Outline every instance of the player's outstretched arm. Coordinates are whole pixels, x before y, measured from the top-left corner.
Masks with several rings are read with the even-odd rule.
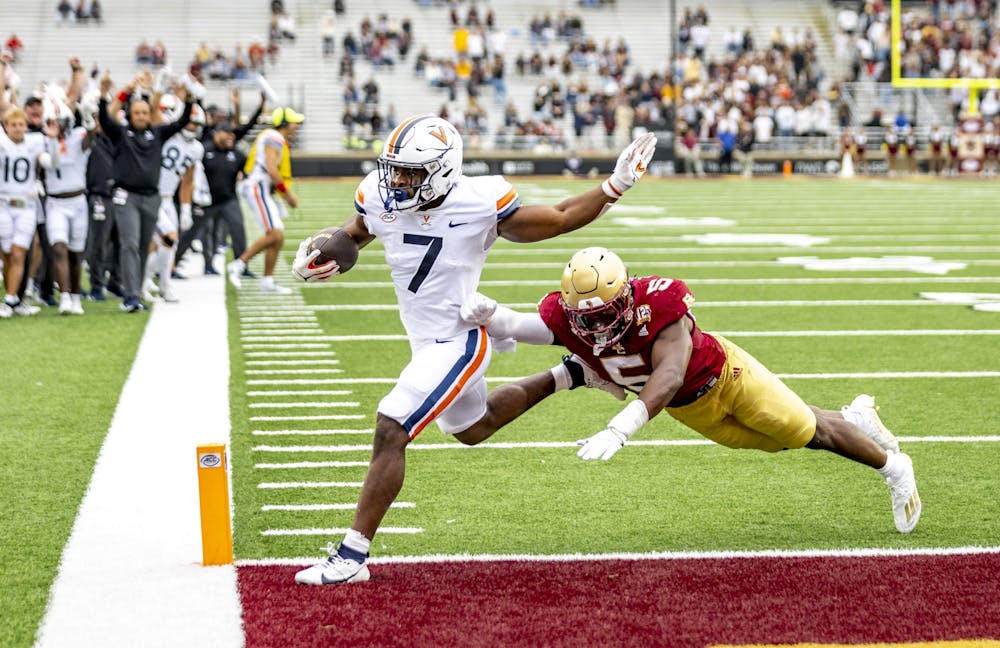
[[[639,393],[639,398],[632,401],[609,421],[605,429],[590,437],[577,442],[580,447],[577,455],[585,461],[599,458],[607,461],[623,447],[627,440],[667,405],[683,384],[692,348],[690,333],[691,323],[685,316],[662,330],[654,343],[652,356],[653,370],[646,384]]]
[[[656,138],[652,133],[647,133],[633,141],[619,156],[614,172],[600,186],[581,194],[569,198],[554,206],[522,206],[513,214],[498,224],[498,230],[501,236],[515,242],[532,242],[548,239],[583,227],[597,218],[643,176],[655,150]]]
[[[497,339],[509,339],[534,345],[551,345],[554,341],[554,335],[537,312],[521,313],[499,304],[494,300],[479,293],[474,293],[465,299],[459,311],[464,322],[477,326],[485,326],[490,336]]]

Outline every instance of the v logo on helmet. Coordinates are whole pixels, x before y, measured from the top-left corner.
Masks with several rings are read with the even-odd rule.
[[[430,131],[430,135],[441,141],[443,144],[448,145],[447,135],[443,126],[439,126],[436,131]]]

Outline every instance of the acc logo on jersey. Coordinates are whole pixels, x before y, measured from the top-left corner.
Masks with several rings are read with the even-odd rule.
[[[688,293],[683,296],[682,300],[689,309],[692,307],[695,302],[695,297],[690,293]]]
[[[390,223],[395,221],[398,215],[394,212],[386,210],[382,212],[379,217],[383,222]]]

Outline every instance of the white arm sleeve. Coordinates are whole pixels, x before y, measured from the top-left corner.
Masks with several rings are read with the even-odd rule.
[[[487,328],[488,334],[497,339],[512,338],[520,342],[536,345],[548,345],[553,343],[554,335],[537,313],[520,313],[504,306],[498,306],[492,320]]]

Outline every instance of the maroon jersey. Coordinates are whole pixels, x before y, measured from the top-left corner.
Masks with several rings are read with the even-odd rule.
[[[538,310],[543,320],[554,335],[554,343],[565,347],[582,358],[595,369],[600,376],[637,393],[646,383],[653,368],[652,359],[653,344],[661,330],[683,317],[689,317],[693,325],[691,333],[693,348],[683,384],[669,405],[674,407],[693,402],[702,388],[719,376],[726,358],[722,347],[715,338],[699,329],[689,309],[695,298],[682,280],[650,276],[634,278],[630,281],[633,291],[633,321],[619,343],[605,349],[595,358],[592,347],[575,335],[560,303],[560,293],[555,291],[545,296],[539,303]]]

